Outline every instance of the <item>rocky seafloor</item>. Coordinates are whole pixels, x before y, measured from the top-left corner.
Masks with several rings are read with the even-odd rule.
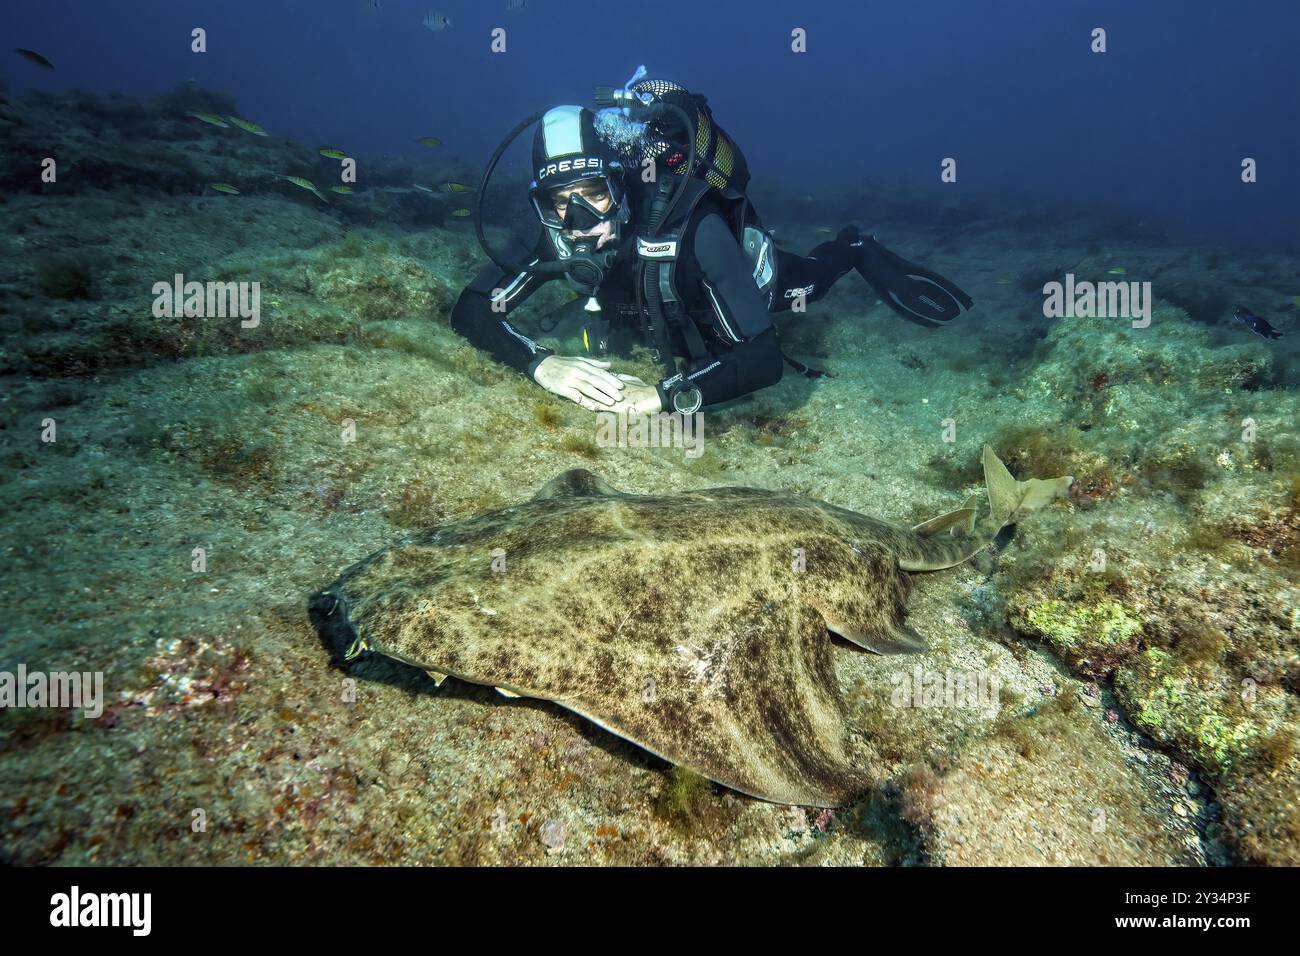
[[[755,198],[783,244],[802,252],[854,217],[899,251],[957,278],[981,306],[950,328],[931,332],[899,321],[854,275],[781,329],[788,352],[834,374],[815,383],[799,377],[706,415],[706,453],[596,446],[592,416],[478,354],[450,330],[447,311],[481,259],[470,227],[450,214],[466,197],[421,192],[413,184],[474,180],[474,171],[440,158],[364,162],[356,193],[323,201],[276,176],[326,179],[332,167],[310,146],[201,124],[185,111],[236,112],[220,95],[185,89],[153,102],[92,93],[12,97],[0,109],[0,375],[0,496],[5,512],[0,669],[103,671],[108,705],[99,720],[52,708],[0,710],[0,861],[17,864],[1259,864],[1300,863],[1300,643],[1300,401],[1297,396],[1297,256],[1220,248],[1130,216],[1031,200],[943,202],[879,184],[808,200],[756,183]],[[668,765],[560,708],[421,673],[379,657],[338,665],[309,623],[306,599],[347,565],[410,531],[513,503],[564,469],[586,466],[627,492],[663,492],[725,484],[785,489],[909,524],[951,509],[982,486],[978,450],[989,442],[1019,476],[1075,475],[1073,494],[968,565],[917,578],[908,620],[932,645],[923,656],[879,657],[836,646],[836,671],[881,783],[858,803],[831,812],[778,806],[738,795]],[[1099,281],[1119,271],[1154,287],[1154,321],[1043,318],[1041,284],[1067,273]],[[153,318],[151,287],[179,272],[192,279],[261,282],[263,320]],[[998,689],[990,707],[897,706],[891,691],[919,668],[926,674],[983,674]],[[518,324],[565,353],[577,351],[571,323],[542,335],[534,320],[564,297],[547,292]],[[1241,301],[1287,334],[1265,342],[1226,317]],[[58,183],[39,182],[42,156],[58,157]],[[235,183],[241,195],[214,193],[208,182]]]

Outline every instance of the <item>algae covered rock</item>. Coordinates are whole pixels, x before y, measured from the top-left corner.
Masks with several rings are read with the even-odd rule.
[[[1126,706],[1136,726],[1160,742],[1188,755],[1210,774],[1222,774],[1248,758],[1259,739],[1274,730],[1287,713],[1287,692],[1279,687],[1260,686],[1250,678],[1240,678],[1216,663],[1191,661],[1163,649],[1151,647],[1127,663],[1117,674],[1116,693]]]
[[[1255,865],[1300,867],[1300,787],[1297,783],[1300,765],[1295,756],[1296,748],[1295,731],[1279,731],[1279,736],[1289,738],[1283,746],[1288,753],[1284,762],[1263,767],[1256,772],[1238,774],[1219,791],[1229,832],[1243,860]]]
[[[1047,598],[1040,601],[1026,600],[1022,594],[1009,610],[1010,623],[1019,631],[1038,637],[1083,673],[1093,676],[1105,676],[1136,647],[1141,631],[1141,621],[1136,613],[1119,600],[1106,596],[1084,599]]]
[[[1261,684],[1214,662],[1190,662],[1157,648],[1150,648],[1120,669],[1114,687],[1138,728],[1199,766],[1216,788],[1223,805],[1223,832],[1248,864],[1295,865],[1300,862],[1300,768],[1295,727],[1298,710],[1295,695],[1280,685]]]
[[[1025,385],[1026,390],[1065,398],[1094,392],[1101,376],[1105,376],[1105,385],[1144,384],[1164,388],[1233,389],[1256,386],[1271,378],[1274,354],[1262,344],[1248,339],[1233,345],[1213,345],[1208,328],[1192,323],[1181,309],[1155,305],[1148,328],[1133,328],[1129,319],[1091,317],[1062,319],[1053,324],[1040,348],[1041,359]]]
[[[1004,556],[996,581],[1005,620],[1018,633],[1041,643],[1081,675],[1114,681],[1115,702],[1137,730],[1186,764],[1198,768],[1223,803],[1219,833],[1248,863],[1294,860],[1300,848],[1286,811],[1300,805],[1300,774],[1294,758],[1297,677],[1300,673],[1300,591],[1295,573],[1300,544],[1294,476],[1300,403],[1290,391],[1265,388],[1274,378],[1274,351],[1249,337],[1219,346],[1215,329],[1191,323],[1180,310],[1157,305],[1149,328],[1135,330],[1126,320],[1083,318],[1056,321],[1041,344],[1024,389],[1041,417],[1003,429],[1010,457],[1067,460],[1077,476],[1090,467],[1092,479],[1080,483],[1073,500],[1080,507],[1057,539],[1023,534]]]

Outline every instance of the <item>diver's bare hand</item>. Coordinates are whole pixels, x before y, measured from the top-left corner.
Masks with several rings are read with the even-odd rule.
[[[654,385],[649,385],[635,376],[619,374],[619,378],[626,383],[622,398],[614,407],[614,411],[628,415],[636,415],[655,414],[663,410],[658,390]]]
[[[609,365],[608,361],[578,357],[551,355],[538,364],[534,372],[534,380],[548,391],[572,401],[591,411],[609,409],[622,400],[626,385],[618,376],[607,371]]]

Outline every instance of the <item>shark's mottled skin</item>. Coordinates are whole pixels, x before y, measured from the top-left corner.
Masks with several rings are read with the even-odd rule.
[[[972,535],[974,504],[911,530],[804,497],[748,488],[720,488],[663,497],[619,493],[586,471],[565,472],[527,503],[423,532],[360,561],[312,600],[318,614],[345,624],[363,647],[441,675],[496,687],[506,693],[554,701],[675,764],[683,765],[738,791],[781,803],[836,807],[862,791],[869,781],[853,764],[840,689],[832,667],[829,630],[878,653],[922,651],[926,643],[903,623],[910,572],[954,566],[986,545],[992,534]],[[991,487],[997,526],[1010,518],[1031,483],[1016,483],[1002,468],[1011,502],[1001,508]]]

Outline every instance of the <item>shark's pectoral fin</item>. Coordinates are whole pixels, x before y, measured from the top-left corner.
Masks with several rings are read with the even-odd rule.
[[[767,601],[760,597],[714,615],[708,622],[667,640],[647,639],[640,648],[661,647],[669,653],[633,657],[583,697],[557,703],[673,764],[686,767],[732,789],[773,802],[800,806],[837,807],[850,801],[870,787],[872,768],[848,731],[841,684],[834,666],[834,652],[821,615],[803,602],[792,600]],[[713,654],[706,661],[695,653],[706,636]],[[654,674],[648,686],[642,674]]]
[[[825,628],[864,649],[881,654],[916,653],[928,650],[927,642],[904,623],[907,600],[911,586],[909,576],[901,569],[892,538],[885,543],[876,542],[844,547],[809,561],[798,591],[799,600],[817,612]],[[900,529],[889,529],[891,535],[911,541],[927,541]],[[942,547],[947,551],[957,546],[944,541]]]
[[[928,644],[922,636],[908,625],[900,621],[881,627],[869,632],[865,632],[827,621],[828,630],[865,649],[880,654],[897,654],[922,653],[929,649]]]

